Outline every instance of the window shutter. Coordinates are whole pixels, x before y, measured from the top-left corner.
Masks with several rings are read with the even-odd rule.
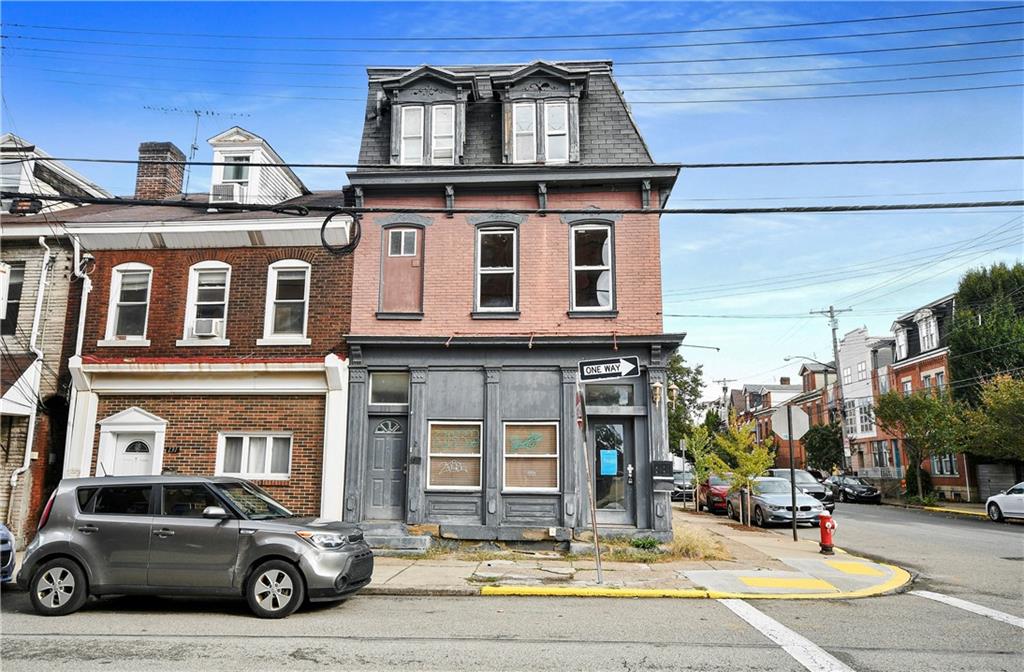
[[[391,126],[390,149],[390,164],[400,164],[401,131],[401,123],[402,111],[401,106],[393,105],[391,109]]]

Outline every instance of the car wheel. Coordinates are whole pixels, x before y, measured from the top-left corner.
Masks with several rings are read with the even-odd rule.
[[[44,616],[58,616],[70,614],[80,609],[88,598],[88,587],[84,572],[77,562],[68,558],[58,558],[42,564],[34,573],[30,586],[30,600],[36,612]]]
[[[305,600],[305,588],[303,579],[299,571],[294,565],[282,560],[272,560],[258,566],[251,574],[246,587],[246,598],[252,612],[262,618],[283,618],[294,612]]]
[[[993,502],[988,505],[987,509],[988,515],[991,520],[995,522],[1002,522],[1004,519],[1003,513],[997,503]]]
[[[740,520],[736,516],[736,512],[730,500],[727,504],[726,513],[729,518],[735,520]]]
[[[754,514],[754,525],[762,528],[766,527],[766,523],[762,509],[758,506],[759,507],[755,507]]]
[[[849,499],[846,492],[844,491],[840,491],[840,502],[844,503],[848,503]]]

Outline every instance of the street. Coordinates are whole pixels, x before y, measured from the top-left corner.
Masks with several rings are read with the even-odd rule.
[[[67,669],[147,670],[254,669],[422,669],[439,670],[504,669],[563,670],[893,670],[1019,670],[1024,648],[1022,627],[911,593],[846,601],[732,601],[653,599],[445,597],[358,596],[340,605],[311,607],[279,622],[252,619],[242,601],[159,598],[108,598],[93,602],[73,616],[45,619],[32,614],[25,593],[4,592],[2,656],[5,670]],[[841,505],[837,510],[841,547],[902,564],[921,574],[913,587],[959,598],[1017,616],[1023,615],[1024,524],[1001,525],[888,507]],[[815,539],[818,530],[809,529],[801,535]]]

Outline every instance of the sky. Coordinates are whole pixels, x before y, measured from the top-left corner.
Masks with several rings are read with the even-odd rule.
[[[197,160],[211,160],[207,139],[237,123],[265,138],[290,162],[354,162],[363,121],[366,66],[530,61],[534,59],[608,59],[657,162],[701,163],[1010,155],[1024,154],[1024,9],[1013,9],[892,20],[776,28],[752,28],[1011,6],[994,0],[980,3],[883,2],[315,3],[31,3],[3,2],[2,126],[55,155],[135,159],[139,142],[170,140],[187,152],[195,131],[192,110],[201,108]],[[801,363],[786,356],[832,359],[828,318],[808,314],[832,305],[853,310],[840,316],[840,334],[865,325],[875,335],[886,335],[894,318],[953,291],[965,269],[1024,258],[1024,212],[1019,206],[984,209],[838,214],[665,215],[662,221],[662,273],[666,332],[686,332],[684,358],[704,368],[707,397],[718,395],[720,378],[731,387],[795,377]],[[683,170],[668,205],[677,208],[770,207],[789,205],[1021,200],[1024,196],[1024,167],[1017,161],[913,165]],[[117,195],[133,192],[134,166],[71,164],[79,171]],[[346,181],[342,170],[297,170],[311,189],[337,189]],[[956,88],[976,89],[942,93],[767,101],[751,99],[885,93]],[[522,36],[581,35],[654,31],[702,31],[679,34],[518,39]],[[197,168],[191,176],[191,191],[209,186],[209,168]],[[908,49],[967,42],[985,44]]]

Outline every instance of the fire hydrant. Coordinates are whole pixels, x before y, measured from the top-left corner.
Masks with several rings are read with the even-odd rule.
[[[836,528],[836,523],[833,519],[828,511],[823,511],[819,516],[820,544],[820,553],[827,555],[834,555],[833,544],[833,533]]]

